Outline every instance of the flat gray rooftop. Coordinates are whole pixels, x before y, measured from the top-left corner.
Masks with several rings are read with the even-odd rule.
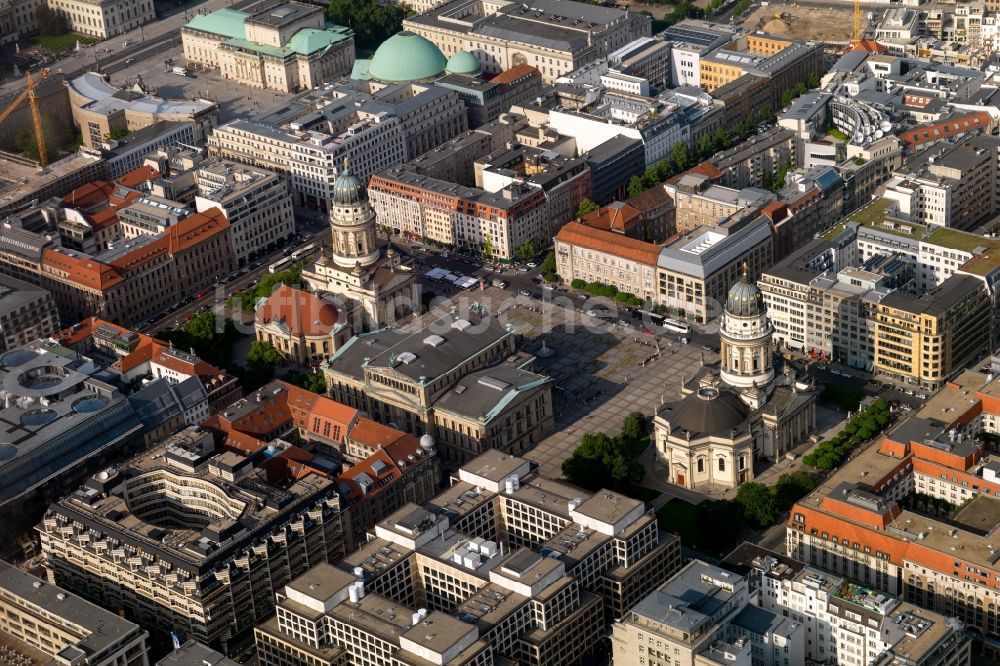
[[[429,383],[511,334],[495,317],[481,318],[470,313],[468,320],[454,313],[423,320],[425,324],[415,331],[384,329],[354,337],[331,357],[328,367],[333,371],[360,379],[364,377],[366,367],[388,369],[418,381],[423,378]]]
[[[65,620],[64,629],[72,633],[71,624],[83,628],[83,632],[73,645],[87,655],[93,655],[113,645],[131,634],[138,634],[141,630],[137,625],[75,595],[0,560],[0,590],[25,601],[40,611]]]

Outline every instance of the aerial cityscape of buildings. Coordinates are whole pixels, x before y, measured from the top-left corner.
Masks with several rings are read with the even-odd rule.
[[[973,666],[1000,659],[1000,32],[1000,6],[980,2],[644,4],[538,0],[297,1],[8,0],[0,3],[0,515],[0,666],[586,666]]]

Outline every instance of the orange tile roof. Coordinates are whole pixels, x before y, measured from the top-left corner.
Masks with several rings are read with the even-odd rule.
[[[155,362],[179,373],[204,377],[215,377],[223,372],[200,359],[192,363],[181,359],[169,353],[171,348],[169,344],[157,339],[96,317],[90,317],[73,326],[58,333],[55,337],[64,345],[71,348],[91,338],[98,328],[111,329],[121,334],[132,333],[138,337],[138,343],[132,352],[119,359],[111,367],[121,372],[127,372],[147,362]]]
[[[380,423],[366,417],[359,417],[350,432],[350,440],[376,450],[380,446],[388,447],[395,444],[412,440],[413,444],[419,447],[419,443],[412,435]]]
[[[610,230],[619,233],[625,233],[640,220],[641,212],[630,204],[625,203],[615,207],[602,207],[583,216],[577,221],[595,229]]]
[[[709,161],[705,161],[689,169],[689,173],[694,173],[703,175],[713,180],[724,177],[724,173]]]
[[[165,236],[168,240],[169,253],[173,254],[193,247],[219,234],[226,232],[230,225],[223,212],[217,208],[212,208],[202,213],[193,213],[174,225],[167,228]]]
[[[318,336],[330,334],[338,320],[338,313],[336,307],[311,293],[282,284],[255,313],[255,322],[264,325],[274,321],[283,322],[292,336]]]
[[[103,180],[98,180],[87,183],[76,188],[63,197],[62,201],[64,205],[76,208],[89,208],[105,204],[108,202],[115,188],[114,184]]]
[[[898,138],[912,147],[921,144],[958,136],[967,132],[992,127],[993,118],[987,112],[975,112],[957,118],[953,118],[913,128],[897,134]]]
[[[71,348],[90,338],[98,327],[105,326],[120,333],[124,333],[129,332],[129,329],[96,317],[88,317],[80,322],[55,334],[53,337],[59,341],[61,345]]]
[[[556,235],[555,240],[584,248],[606,253],[643,264],[656,266],[660,252],[661,246],[633,239],[613,232],[592,228],[580,223],[571,222],[563,226]]]
[[[78,256],[71,256],[62,251],[52,248],[43,249],[42,262],[43,268],[61,275],[87,288],[102,291],[114,286],[124,281],[124,277],[113,267],[102,263],[84,255]]]
[[[148,181],[154,180],[161,175],[157,169],[151,166],[143,165],[123,175],[116,180],[117,183],[126,187],[134,188]]]
[[[491,82],[502,84],[510,84],[529,74],[533,71],[538,72],[537,68],[526,64],[520,64],[501,72],[492,78]]]
[[[875,40],[863,39],[851,46],[850,51],[866,51],[870,53],[882,54],[888,52],[888,48]]]
[[[168,243],[166,237],[160,237],[148,243],[141,245],[133,250],[116,258],[110,262],[110,265],[118,269],[122,272],[126,272],[137,269],[148,263],[166,255],[168,251]]]

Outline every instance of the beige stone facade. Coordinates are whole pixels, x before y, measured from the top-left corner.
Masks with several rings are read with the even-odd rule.
[[[462,464],[490,447],[516,454],[529,450],[554,428],[550,378],[530,371],[530,359],[516,356],[513,334],[493,319],[481,319],[470,312],[467,319],[456,314],[425,318],[414,332],[387,329],[359,335],[340,348],[323,368],[330,394],[337,400],[364,410],[380,421],[393,423],[413,434],[432,433],[443,458]],[[465,332],[472,327],[477,333]]]
[[[5,562],[0,561],[0,629],[6,661],[26,664],[37,663],[30,659],[39,653],[48,657],[47,664],[69,663],[78,666],[148,666],[147,643],[148,633],[137,625]]]
[[[326,24],[322,7],[292,2],[250,14],[227,8],[196,18],[181,29],[185,61],[190,65],[206,68],[218,68],[224,78],[246,86],[290,92],[309,89],[350,73],[355,57],[353,33],[349,29]]]
[[[102,40],[126,33],[142,26],[156,19],[153,0],[46,0],[49,8],[64,18],[70,31],[96,37]]]
[[[574,222],[563,226],[554,238],[557,273],[564,282],[569,283],[576,279],[615,286],[619,291],[632,294],[643,300],[652,302],[656,295],[656,268],[661,246],[623,236],[614,232],[590,227],[584,224]]]
[[[722,314],[728,290],[738,279],[744,263],[748,265],[751,276],[755,277],[772,264],[773,248],[773,235],[768,218],[760,217],[751,221],[731,226],[700,227],[664,247],[659,257],[657,273],[658,283],[657,303],[679,318],[685,318],[704,324]]]
[[[349,664],[409,664],[569,666],[597,649],[608,623],[618,618],[617,608],[629,608],[680,567],[679,539],[659,530],[643,503],[606,490],[593,494],[537,475],[527,460],[490,450],[458,470],[449,488],[423,505],[409,504],[375,525],[368,542],[335,565],[320,565],[287,585],[277,596],[277,617],[255,628],[258,651],[262,666],[334,666],[346,652]]]
[[[422,2],[429,10],[404,20],[404,28],[431,40],[447,58],[460,51],[468,51],[475,55],[485,72],[497,73],[524,63],[538,69],[544,83],[553,83],[556,78],[594,60],[605,57],[631,41],[651,34],[651,23],[648,17],[611,8],[581,6],[544,0],[518,4],[506,0],[452,0],[448,2]]]

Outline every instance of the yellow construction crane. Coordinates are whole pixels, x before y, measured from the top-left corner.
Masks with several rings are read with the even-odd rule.
[[[0,125],[4,122],[17,107],[27,98],[29,103],[33,121],[40,165],[43,167],[47,165],[47,157],[40,113],[37,102],[36,89],[49,74],[50,69],[41,69],[37,79],[33,78],[30,71],[25,72],[28,83],[27,88],[14,99],[0,114]]]

